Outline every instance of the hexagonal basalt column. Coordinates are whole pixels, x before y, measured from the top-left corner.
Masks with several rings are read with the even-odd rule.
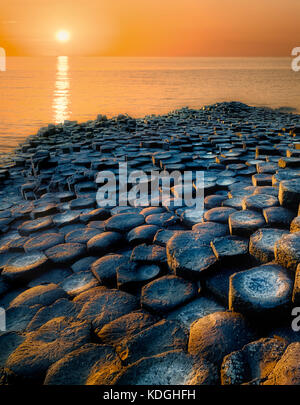
[[[288,233],[288,231],[279,229],[265,228],[264,229],[260,229],[250,236],[250,241],[249,248],[250,254],[256,258],[259,262],[266,263],[274,260],[274,248],[275,244],[280,238]]]
[[[230,215],[228,222],[231,235],[237,235],[245,237],[245,236],[249,236],[258,229],[265,226],[265,221],[262,215],[255,211],[246,210],[242,211],[238,211]]]
[[[300,179],[293,179],[291,180],[285,180],[280,182],[279,189],[278,198],[281,205],[288,208],[294,207],[293,208],[297,209],[300,202]]]
[[[297,266],[300,262],[300,232],[296,232],[284,236],[276,242],[274,250],[275,254],[275,259],[277,263],[291,270],[296,271]]]
[[[282,316],[286,315],[290,305],[293,285],[293,280],[288,271],[279,265],[271,264],[266,264],[261,266],[233,274],[230,278],[229,295],[229,309],[242,313],[248,316],[254,317],[261,316],[265,317],[276,316]]]

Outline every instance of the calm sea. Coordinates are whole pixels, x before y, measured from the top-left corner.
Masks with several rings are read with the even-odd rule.
[[[58,123],[68,119],[82,121],[93,119],[100,113],[111,117],[122,112],[138,118],[148,114],[160,114],[186,106],[196,108],[211,103],[225,101],[241,101],[255,106],[288,107],[293,111],[300,112],[300,73],[291,71],[291,58],[138,58],[62,57],[43,57],[39,58],[7,57],[7,72],[0,72],[0,152],[8,151],[29,135],[35,134],[38,128],[49,123]]]

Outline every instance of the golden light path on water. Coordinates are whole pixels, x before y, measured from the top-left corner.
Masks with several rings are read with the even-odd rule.
[[[267,106],[273,108],[287,107],[286,111],[300,113],[300,74],[291,70],[291,58],[168,58],[82,57],[9,57],[7,59],[7,68],[5,72],[0,72],[0,153],[10,151],[29,136],[37,133],[38,129],[51,123],[58,123],[67,119],[82,122],[94,119],[101,113],[109,117],[127,113],[134,117],[142,117],[149,114],[165,114],[173,110],[186,106],[197,108],[217,102],[237,100],[255,106]],[[60,54],[67,54],[61,50]]]
[[[68,56],[57,56],[57,66],[55,86],[54,92],[53,103],[53,119],[56,124],[61,123],[70,118],[71,114],[69,110],[70,96],[70,86],[69,65],[69,61]]]

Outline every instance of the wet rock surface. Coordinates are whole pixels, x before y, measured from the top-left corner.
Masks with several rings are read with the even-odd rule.
[[[299,339],[291,327],[291,309],[300,302],[300,229],[298,208],[300,203],[299,116],[233,102],[207,106],[200,110],[182,109],[163,116],[151,116],[137,119],[122,115],[108,119],[100,114],[96,120],[83,123],[71,121],[42,128],[17,148],[12,154],[0,158],[0,306],[6,310],[6,331],[0,331],[0,383],[97,384],[299,384]],[[111,201],[104,208],[97,203],[99,187],[106,185],[97,179],[99,171],[112,171],[118,181],[123,175],[118,165],[127,162],[128,175],[141,170],[148,175],[153,170],[176,172],[193,171],[192,177],[182,189],[173,183],[163,184],[152,194],[150,177],[141,180],[141,185],[148,190],[148,199],[134,195],[131,207]],[[189,204],[199,190],[196,175],[197,170],[204,174],[204,210],[191,208]],[[192,196],[176,205],[177,200],[185,196],[189,183],[192,187]],[[128,182],[127,190],[132,197],[136,184]],[[116,198],[123,191],[117,181]]]
[[[132,252],[131,257],[131,261],[145,264],[148,263],[165,263],[166,261],[166,249],[163,247],[155,245],[151,245],[143,244],[135,247]]]

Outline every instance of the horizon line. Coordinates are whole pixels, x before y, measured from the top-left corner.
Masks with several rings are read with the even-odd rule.
[[[120,58],[293,58],[293,55],[279,55],[275,56],[265,55],[229,55],[225,56],[215,55],[214,56],[210,55],[175,55],[171,56],[165,55],[164,56],[158,55],[150,55],[152,56],[146,55],[100,55],[92,54],[86,55],[72,54],[66,55],[62,54],[52,55],[39,55],[35,54],[31,55],[12,55],[6,54],[6,57],[63,57],[61,56],[68,57],[97,57]]]

